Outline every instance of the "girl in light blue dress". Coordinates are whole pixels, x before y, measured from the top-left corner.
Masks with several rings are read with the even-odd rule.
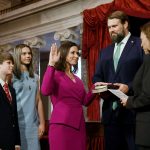
[[[15,88],[16,92],[17,105],[18,113],[18,119],[20,131],[21,141],[21,150],[40,150],[39,138],[43,135],[45,128],[45,123],[44,118],[43,107],[40,95],[39,88],[39,79],[37,75],[38,74],[35,74],[33,70],[32,59],[33,56],[32,51],[30,47],[24,44],[20,44],[19,46],[18,44],[14,50],[14,74],[12,82],[13,82],[13,87]]]

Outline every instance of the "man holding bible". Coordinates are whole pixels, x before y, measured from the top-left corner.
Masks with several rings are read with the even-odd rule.
[[[141,47],[141,43],[139,38],[132,36],[129,30],[129,25],[128,16],[124,12],[120,11],[116,11],[109,15],[107,21],[109,33],[113,43],[106,48],[101,51],[97,64],[95,73],[93,78],[93,82],[100,82],[100,84],[105,85],[112,83],[115,85],[118,85],[119,90],[128,95],[133,95],[132,86],[132,82],[135,75],[141,65],[143,61],[143,51]],[[104,100],[102,111],[102,121],[104,125],[104,129],[105,147],[106,150],[135,150],[134,132],[135,126],[135,115],[132,110],[128,110],[120,104],[120,102],[118,98],[114,96],[107,96]]]

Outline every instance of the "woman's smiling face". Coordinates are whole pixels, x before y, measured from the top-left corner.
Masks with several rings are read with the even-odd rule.
[[[72,46],[69,51],[66,58],[66,62],[71,65],[76,65],[78,63],[79,55],[79,51],[77,46]]]

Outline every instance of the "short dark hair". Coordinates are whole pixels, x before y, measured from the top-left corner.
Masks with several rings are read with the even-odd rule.
[[[11,60],[14,64],[14,60],[12,55],[8,52],[1,52],[0,55],[0,63],[1,65],[4,61],[9,60]]]
[[[149,41],[150,41],[150,21],[148,22],[141,27],[141,32],[143,32],[145,34]]]
[[[79,46],[75,43],[70,41],[63,41],[61,45],[58,50],[60,53],[60,57],[59,61],[55,64],[55,68],[58,70],[65,72],[66,68],[66,58],[69,52],[70,48],[74,46],[78,47]],[[71,70],[74,74],[78,69],[78,64],[77,64],[73,66],[73,70]]]
[[[123,25],[127,20],[128,24],[128,29],[130,27],[129,22],[129,18],[127,14],[126,14],[122,11],[115,11],[111,13],[108,17],[108,19],[115,19],[115,18],[120,20]]]

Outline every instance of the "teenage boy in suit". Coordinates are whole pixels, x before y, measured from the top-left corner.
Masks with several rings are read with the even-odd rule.
[[[12,75],[13,69],[13,59],[12,55],[7,52],[1,52],[0,55],[0,117],[1,121],[0,126],[0,150],[20,150],[20,134],[18,124],[17,107],[16,102],[16,98],[15,91],[7,82],[8,78]]]

